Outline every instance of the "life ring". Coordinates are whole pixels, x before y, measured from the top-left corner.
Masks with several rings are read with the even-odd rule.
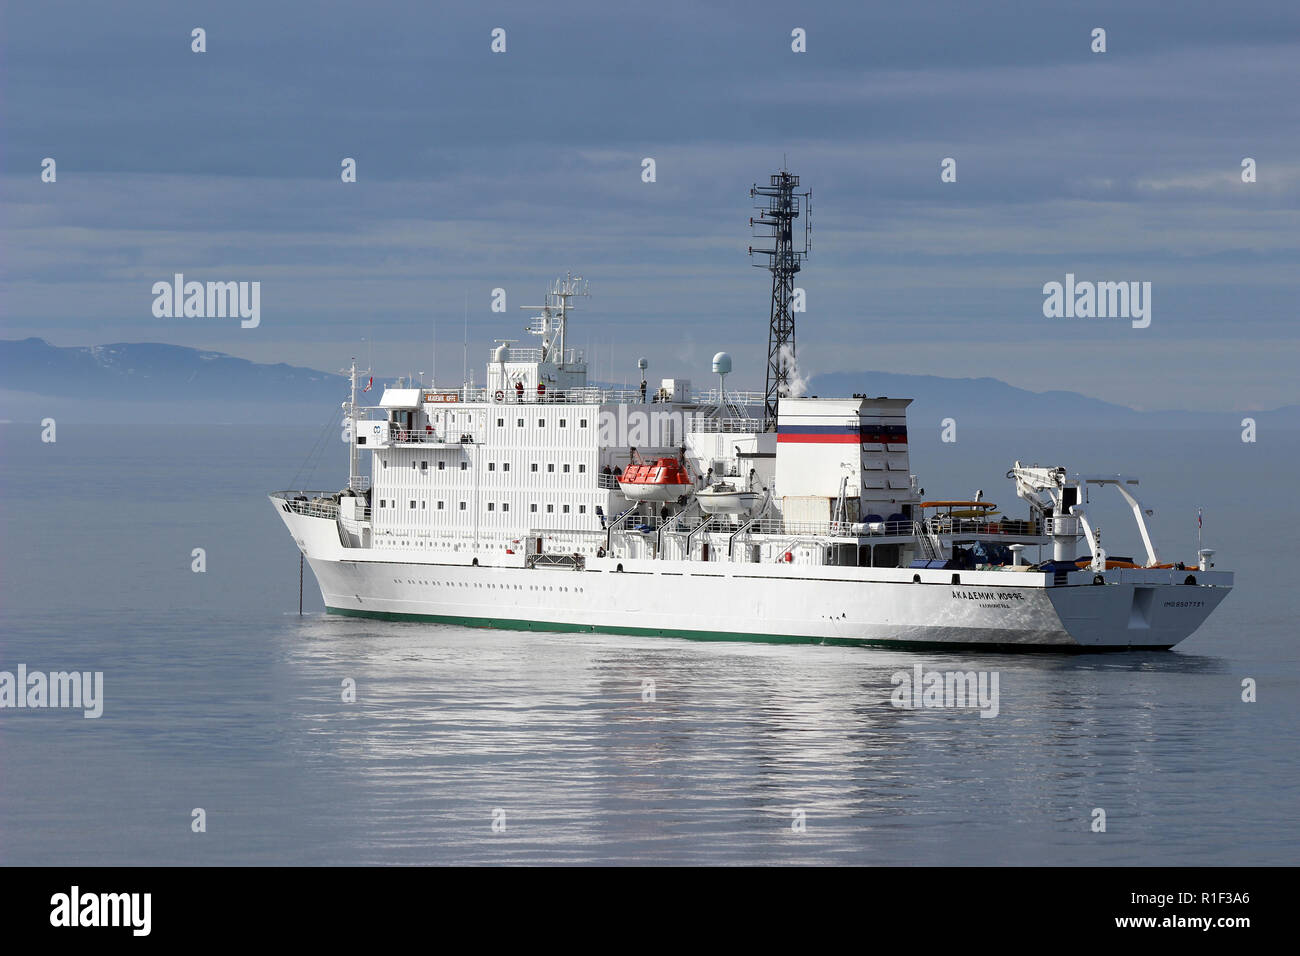
[[[504,401],[504,392],[499,389],[495,391],[494,396],[495,401],[500,402]]]

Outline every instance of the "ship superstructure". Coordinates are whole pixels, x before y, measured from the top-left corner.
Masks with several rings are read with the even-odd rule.
[[[566,342],[574,297],[587,291],[571,274],[551,286],[527,329],[538,339],[532,348],[501,340],[491,349],[485,387],[385,387],[377,407],[360,406],[355,362],[351,374],[349,483],[342,492],[284,491],[270,496],[319,581],[326,607],[333,613],[499,627],[669,635],[703,638],[930,646],[962,643],[1001,648],[1107,649],[1168,648],[1192,633],[1228,593],[1234,575],[1213,568],[1213,550],[1203,549],[1191,566],[1161,561],[1131,476],[1071,474],[1065,468],[1014,465],[1009,474],[1025,513],[1012,518],[984,500],[925,500],[910,466],[906,398],[778,396],[774,423],[767,394],[727,389],[728,354],[713,357],[719,387],[698,391],[683,377],[623,390],[589,383],[584,355]],[[1147,553],[1139,560],[1108,558],[1089,517],[1089,490],[1115,488],[1131,508]]]

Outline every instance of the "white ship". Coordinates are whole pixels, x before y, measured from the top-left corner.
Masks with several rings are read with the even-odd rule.
[[[625,391],[588,384],[584,356],[565,342],[578,281],[571,276],[556,282],[531,326],[539,347],[516,348],[506,341],[492,350],[485,387],[387,387],[376,407],[360,407],[354,361],[351,400],[344,404],[350,447],[349,485],[341,492],[283,491],[270,498],[310,565],[330,614],[514,629],[578,631],[707,639],[922,647],[961,645],[1003,649],[1167,649],[1192,634],[1228,594],[1234,575],[1213,569],[1213,550],[1203,549],[1191,566],[1161,562],[1131,476],[1074,474],[1064,468],[1015,465],[1010,472],[1024,516],[1009,519],[987,501],[925,501],[909,466],[905,398],[780,398],[775,424],[764,421],[762,394],[726,390],[729,356],[714,356],[720,387],[699,393],[680,377]],[[1141,560],[1107,559],[1088,512],[1089,492],[1111,487],[1130,507],[1146,551]]]

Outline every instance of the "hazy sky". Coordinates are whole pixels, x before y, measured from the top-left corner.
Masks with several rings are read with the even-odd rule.
[[[814,250],[800,279],[809,307],[798,319],[799,363],[804,374],[862,369],[1000,378],[1025,388],[1063,388],[1143,408],[1260,408],[1300,402],[1296,323],[1300,270],[1300,3],[1272,2],[742,3],[128,3],[37,3],[9,6],[3,21],[3,334],[65,345],[154,340],[333,370],[372,348],[378,370],[430,371],[436,329],[438,377],[459,383],[466,296],[471,360],[478,379],[492,338],[523,338],[520,305],[538,303],[548,280],[570,269],[591,281],[569,341],[591,348],[600,379],[631,379],[638,354],[650,358],[652,378],[677,374],[710,385],[709,357],[722,347],[735,355],[735,384],[761,387],[770,278],[747,258],[750,185],[787,163],[813,191]],[[190,279],[261,281],[261,326],[242,330],[234,319],[155,319],[150,286],[178,271]],[[1143,330],[1122,319],[1044,318],[1042,286],[1070,272],[1082,280],[1152,282],[1152,323]],[[492,288],[507,289],[509,315],[489,312]],[[340,182],[342,158],[357,159],[358,183]],[[957,159],[957,183],[940,183],[942,158]],[[57,183],[40,182],[42,158],[57,160]],[[1241,182],[1242,158],[1256,159],[1258,182]],[[1107,53],[1091,53],[1093,27],[1106,29]],[[191,52],[192,28],[206,29],[207,53]],[[791,52],[793,28],[807,30],[807,53]],[[641,182],[642,158],[655,158],[657,182]],[[495,27],[506,30],[506,53],[490,52]]]

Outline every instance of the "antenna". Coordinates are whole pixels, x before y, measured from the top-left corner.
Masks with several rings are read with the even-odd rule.
[[[768,359],[766,374],[764,428],[770,431],[776,428],[778,398],[789,394],[789,379],[795,360],[795,324],[790,305],[794,288],[794,280],[811,248],[811,191],[796,192],[801,179],[783,168],[779,173],[770,175],[768,186],[752,186],[750,196],[762,200],[754,207],[760,214],[749,219],[754,238],[762,241],[763,247],[749,246],[749,254],[767,256],[767,262],[754,262],[755,267],[766,268],[772,273]],[[796,242],[795,221],[804,214],[803,234]]]
[[[466,290],[464,294],[464,328],[463,351],[463,358],[462,381],[463,385],[468,382],[468,365],[467,358],[468,350],[467,346],[468,340],[468,291]]]

